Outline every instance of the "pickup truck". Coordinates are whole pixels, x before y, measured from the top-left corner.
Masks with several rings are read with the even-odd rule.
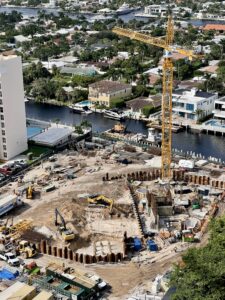
[[[20,261],[19,260],[16,256],[16,255],[10,252],[1,252],[0,255],[0,259],[5,261],[11,266],[15,267],[20,265]]]

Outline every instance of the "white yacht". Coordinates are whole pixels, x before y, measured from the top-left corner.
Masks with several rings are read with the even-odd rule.
[[[130,6],[128,4],[124,3],[123,4],[123,5],[119,7],[116,11],[117,15],[121,15],[128,14],[134,11],[135,10],[134,8],[130,8]]]
[[[104,113],[104,117],[117,120],[121,120],[120,121],[124,119],[124,115],[121,113],[111,110],[105,110]]]
[[[73,113],[84,114],[86,114],[87,115],[92,113],[92,111],[87,107],[80,106],[79,104],[76,104],[68,106],[71,108]]]

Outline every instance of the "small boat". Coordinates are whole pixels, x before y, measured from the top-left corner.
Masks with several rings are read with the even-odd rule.
[[[121,113],[116,111],[110,110],[105,110],[104,113],[104,117],[112,119],[121,121],[124,120],[124,115]]]
[[[148,142],[157,144],[161,144],[162,140],[162,135],[154,128],[148,128],[148,136],[146,140]]]

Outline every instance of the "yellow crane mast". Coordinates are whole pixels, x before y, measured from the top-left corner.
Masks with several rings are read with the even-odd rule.
[[[163,38],[158,38],[152,37],[148,35],[133,31],[129,29],[125,29],[117,27],[113,28],[113,32],[119,35],[123,36],[149,44],[159,47],[164,49],[163,71],[162,90],[162,163],[161,167],[162,175],[162,179],[167,180],[171,179],[171,157],[172,135],[172,101],[173,79],[173,69],[172,52],[177,52],[186,56],[191,60],[196,57],[200,57],[191,50],[186,50],[173,45],[174,33],[174,25],[173,21],[172,16],[168,17],[166,37],[162,39]]]

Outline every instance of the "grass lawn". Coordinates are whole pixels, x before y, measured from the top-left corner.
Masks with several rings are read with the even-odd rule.
[[[27,149],[24,153],[23,151],[23,155],[27,155],[27,154],[32,152],[34,156],[34,157],[38,157],[43,154],[47,153],[50,149],[50,148],[40,146],[36,145],[28,145],[28,151]]]

